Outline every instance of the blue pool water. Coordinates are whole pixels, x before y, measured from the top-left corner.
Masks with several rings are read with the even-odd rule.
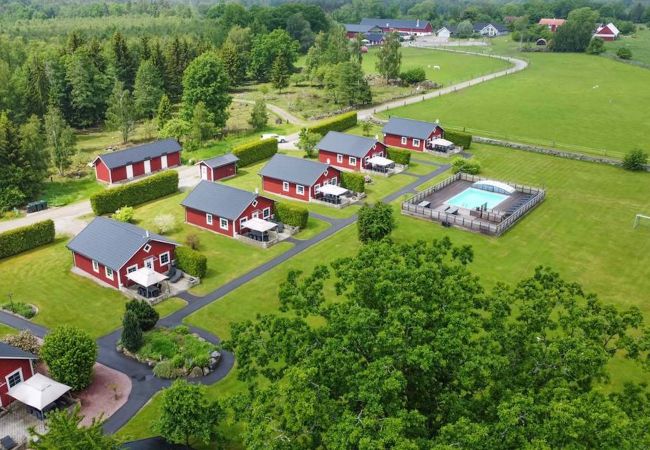
[[[469,188],[449,199],[445,203],[449,205],[471,209],[479,207],[487,202],[487,208],[492,209],[493,208],[503,201],[508,198],[508,195],[492,192],[474,188]]]

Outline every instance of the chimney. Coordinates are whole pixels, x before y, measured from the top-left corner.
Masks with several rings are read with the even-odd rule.
[[[438,117],[435,122],[437,124],[441,123],[440,122]]]
[[[149,238],[150,236],[149,230],[145,230],[145,237]]]
[[[416,27],[419,28],[420,26],[420,21],[418,18],[416,22]]]
[[[259,189],[257,186],[255,189],[255,194],[259,194]]]

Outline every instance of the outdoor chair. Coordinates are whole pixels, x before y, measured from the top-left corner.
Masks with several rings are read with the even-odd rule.
[[[16,448],[18,444],[9,436],[6,436],[1,439],[0,440],[0,447],[5,450],[10,450]]]

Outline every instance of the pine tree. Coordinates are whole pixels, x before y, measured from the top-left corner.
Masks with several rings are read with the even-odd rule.
[[[113,91],[109,100],[109,106],[106,112],[106,125],[109,130],[119,130],[122,138],[122,143],[127,143],[130,135],[133,131],[135,127],[135,110],[132,97],[129,90],[125,89],[122,81],[116,80]]]
[[[169,98],[166,94],[163,94],[160,100],[157,110],[156,118],[157,118],[158,129],[161,130],[165,125],[172,117],[172,106],[171,102]]]
[[[289,85],[289,70],[288,66],[287,61],[283,54],[279,54],[275,59],[272,66],[271,73],[271,80],[273,87],[277,89],[280,92]]]
[[[153,63],[149,60],[143,60],[138,69],[135,80],[134,89],[134,99],[136,111],[139,118],[152,118],[154,115],[163,95],[163,80],[161,75],[157,70]]]
[[[120,32],[115,32],[112,36],[110,45],[111,49],[112,63],[115,71],[115,75],[118,80],[122,82],[125,88],[130,91],[133,87],[136,70],[136,61],[129,48],[125,38]]]
[[[265,128],[268,122],[268,116],[266,102],[262,99],[258,99],[255,103],[252,111],[251,116],[248,122],[255,130],[259,130]]]
[[[132,310],[127,310],[124,315],[123,322],[123,328],[121,336],[121,342],[125,349],[132,353],[136,352],[141,348],[143,341],[143,335],[137,315]]]

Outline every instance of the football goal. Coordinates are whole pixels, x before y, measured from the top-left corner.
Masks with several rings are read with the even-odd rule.
[[[650,226],[650,216],[645,215],[641,214],[636,214],[633,228],[637,228],[640,224],[645,224],[649,226]]]

